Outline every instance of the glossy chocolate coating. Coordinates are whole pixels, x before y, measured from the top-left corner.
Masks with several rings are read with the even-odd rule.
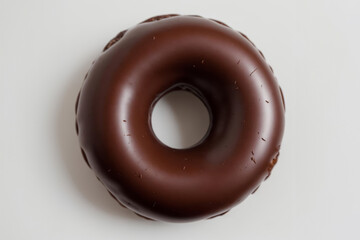
[[[270,173],[277,160],[284,128],[284,106],[282,93],[270,67],[266,62],[261,52],[242,34],[217,21],[194,16],[167,15],[152,18],[128,30],[121,33],[108,43],[101,56],[97,59],[87,74],[76,105],[77,129],[84,158],[100,180],[119,203],[140,215],[151,219],[167,221],[190,221],[213,217],[226,212],[253,192]],[[161,143],[153,133],[150,119],[153,106],[159,98],[171,90],[186,89],[197,95],[208,108],[211,118],[209,131],[199,144],[187,149],[172,149]]]

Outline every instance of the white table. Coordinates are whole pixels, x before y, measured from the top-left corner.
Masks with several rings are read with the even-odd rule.
[[[360,59],[360,24],[360,1],[294,0],[253,1],[194,1],[82,1],[0,0],[0,228],[0,239],[175,239],[360,239],[359,223],[360,215]],[[146,221],[121,208],[108,194],[82,160],[74,127],[74,102],[84,76],[93,59],[97,57],[107,41],[120,31],[154,15],[174,12],[186,14],[198,14],[206,17],[218,19],[247,34],[262,51],[274,69],[285,94],[287,108],[286,117],[286,128],[280,159],[270,179],[262,185],[257,192],[224,216],[212,220],[183,224],[172,224]]]

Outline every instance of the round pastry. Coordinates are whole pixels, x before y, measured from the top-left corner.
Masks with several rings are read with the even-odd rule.
[[[123,206],[146,218],[156,220],[180,222],[214,217],[225,213],[257,189],[263,180],[268,177],[278,158],[284,127],[284,115],[285,107],[282,93],[271,68],[266,62],[263,55],[245,35],[233,30],[221,22],[196,16],[165,15],[149,19],[128,30],[121,32],[107,44],[102,54],[94,63],[86,76],[76,104],[76,128],[80,141],[81,150],[86,161],[113,197]],[[210,114],[210,127],[205,137],[196,145],[186,149],[173,149],[160,142],[153,132],[150,119],[154,105],[163,95],[178,89],[190,91],[203,101]]]

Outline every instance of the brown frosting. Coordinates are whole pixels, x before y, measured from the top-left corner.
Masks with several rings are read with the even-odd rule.
[[[245,35],[237,32],[220,22],[195,16],[164,15],[149,19],[134,27],[122,32],[109,42],[101,55],[94,63],[86,76],[76,104],[76,129],[79,136],[81,149],[85,160],[115,199],[122,205],[140,215],[150,219],[166,221],[188,221],[214,217],[225,213],[257,189],[263,180],[267,177],[277,161],[284,128],[284,106],[282,93],[270,67],[266,62],[262,54]],[[153,133],[150,120],[153,107],[157,100],[170,91],[181,89],[190,91],[200,98],[208,108],[211,118],[209,131],[197,145],[187,149],[173,149],[162,144]]]

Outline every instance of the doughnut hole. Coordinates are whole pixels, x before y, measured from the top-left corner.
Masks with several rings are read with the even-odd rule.
[[[157,139],[165,145],[171,148],[178,149],[185,149],[193,147],[199,144],[206,137],[209,130],[210,122],[210,115],[208,109],[203,102],[195,95],[192,92],[183,90],[176,90],[168,93],[163,96],[156,102],[151,115],[151,123],[153,132]]]

